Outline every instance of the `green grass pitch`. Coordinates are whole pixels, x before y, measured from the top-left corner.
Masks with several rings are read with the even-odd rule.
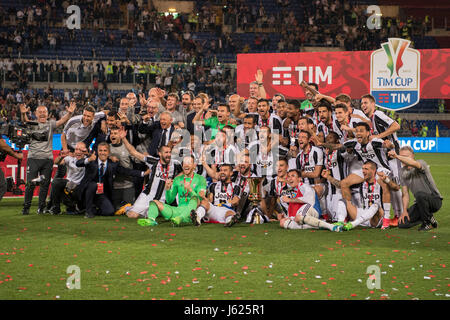
[[[235,300],[380,299],[396,300],[429,299],[450,300],[450,219],[449,215],[450,173],[450,154],[418,154],[418,158],[425,159],[431,167],[434,178],[444,198],[442,209],[435,215],[439,224],[438,228],[429,232],[418,232],[416,227],[409,230],[392,229],[388,230],[358,228],[349,232],[335,233],[324,230],[284,230],[276,223],[257,225],[238,224],[229,229],[217,224],[205,224],[198,228],[190,226],[176,228],[166,221],[155,227],[140,227],[135,220],[124,217],[104,217],[85,219],[81,216],[38,216],[34,205],[29,216],[20,215],[22,199],[3,199],[0,203],[0,299],[54,300],[109,299],[123,300],[152,299],[178,300],[187,299]],[[368,266],[379,266],[379,288],[368,289]],[[80,289],[67,289],[67,283],[73,283],[67,270],[72,264],[79,267]]]

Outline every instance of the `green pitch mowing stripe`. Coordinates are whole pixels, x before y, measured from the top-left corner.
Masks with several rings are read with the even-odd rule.
[[[0,203],[0,299],[211,299],[215,300],[256,299],[266,300],[289,299],[450,299],[450,281],[449,262],[450,228],[449,208],[450,154],[419,155],[429,163],[436,182],[444,198],[442,210],[436,215],[439,225],[438,229],[422,233],[415,228],[408,230],[391,229],[384,231],[359,227],[349,232],[335,233],[324,230],[284,230],[276,223],[257,225],[237,224],[230,229],[217,224],[204,224],[199,227],[190,226],[175,228],[162,220],[157,227],[140,227],[135,220],[124,217],[100,217],[86,220],[81,216],[37,216],[35,205],[28,216],[20,215],[23,199],[3,199]],[[75,283],[67,272],[68,266],[79,266],[80,289],[67,289],[67,283]],[[368,268],[379,267],[378,279],[369,279]],[[380,288],[368,288],[367,284],[376,284],[380,279]]]

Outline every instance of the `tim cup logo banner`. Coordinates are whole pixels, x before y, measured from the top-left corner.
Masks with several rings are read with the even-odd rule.
[[[371,53],[370,88],[371,94],[375,97],[376,105],[386,109],[395,110],[399,110],[411,107],[417,104],[420,99],[420,51],[410,48],[410,40],[395,38],[389,38],[388,41],[381,45],[382,49],[377,50]]]

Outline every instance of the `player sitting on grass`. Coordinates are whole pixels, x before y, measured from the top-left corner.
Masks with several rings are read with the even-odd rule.
[[[233,172],[232,165],[228,164],[221,164],[218,176],[220,181],[210,184],[208,198],[203,199],[197,209],[191,211],[191,219],[194,225],[200,226],[201,222],[224,223],[224,227],[230,227],[237,222],[238,216],[234,208],[238,205],[240,200],[239,196],[241,192],[239,186],[231,181],[231,177]]]
[[[337,232],[342,231],[342,226],[330,224],[322,220],[318,219],[319,213],[314,209],[315,197],[315,192],[313,188],[308,185],[302,183],[298,170],[289,170],[288,177],[288,183],[292,189],[289,196],[286,195],[281,197],[282,201],[289,204],[288,211],[289,217],[280,220],[280,226],[286,229],[304,229],[313,228],[317,229],[322,228]]]
[[[375,162],[368,160],[363,164],[362,169],[364,180],[360,186],[360,203],[356,205],[350,201],[342,199],[338,204],[337,213],[338,222],[335,225],[343,225],[343,230],[348,231],[359,225],[363,226],[376,228],[382,226],[384,214],[383,205],[383,197],[390,192],[388,186],[393,189],[399,189],[399,186],[395,184],[381,171],[377,171],[377,165]],[[342,194],[349,194],[350,192],[349,188],[342,185]],[[351,221],[344,224],[344,221],[347,216],[347,213]],[[380,177],[377,181],[376,174]]]
[[[193,156],[188,156],[183,158],[182,167],[183,173],[174,179],[168,179],[165,186],[166,190],[165,199],[166,204],[157,200],[150,201],[148,212],[148,219],[139,219],[138,223],[143,226],[148,225],[152,226],[157,225],[156,219],[159,214],[167,220],[171,220],[174,225],[179,225],[182,223],[191,223],[190,213],[197,208],[201,200],[205,197],[206,191],[206,180],[203,176],[199,175],[194,172],[196,166],[195,161]],[[172,203],[177,197],[178,195],[178,207],[172,206],[166,203]]]

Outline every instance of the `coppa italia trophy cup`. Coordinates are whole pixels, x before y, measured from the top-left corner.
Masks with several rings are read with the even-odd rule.
[[[264,178],[260,177],[249,177],[247,179],[249,186],[249,193],[248,198],[250,202],[251,207],[251,211],[249,212],[253,213],[253,219],[252,219],[255,224],[261,224],[262,214],[259,209],[259,205],[262,199],[262,182]]]

